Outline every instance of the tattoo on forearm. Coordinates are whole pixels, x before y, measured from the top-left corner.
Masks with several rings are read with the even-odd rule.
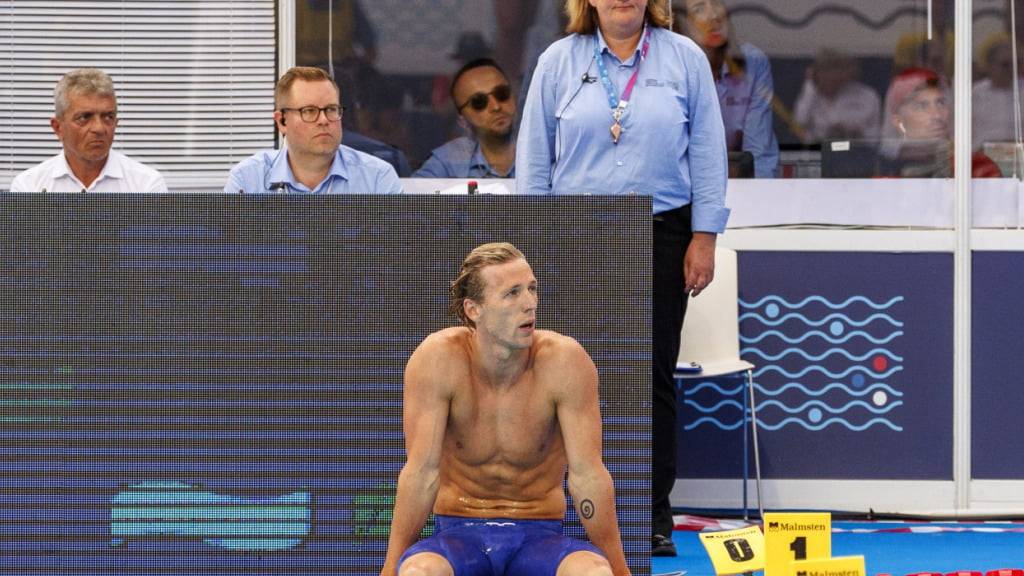
[[[585,519],[589,519],[593,517],[595,511],[593,502],[588,499],[584,499],[580,504],[579,509],[581,516]]]

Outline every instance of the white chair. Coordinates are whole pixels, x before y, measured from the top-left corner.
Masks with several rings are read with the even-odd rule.
[[[763,519],[762,489],[757,434],[756,405],[752,373],[755,366],[739,358],[737,252],[729,248],[716,247],[714,281],[695,298],[690,298],[682,330],[676,377],[683,380],[704,379],[728,375],[746,376],[745,380],[748,394],[744,395],[743,408],[743,498],[744,518],[748,519],[747,485],[749,477],[748,464],[748,446],[745,425],[749,420],[753,442],[758,510]],[[691,363],[699,365],[701,370],[695,371]],[[750,419],[747,420],[748,398]]]

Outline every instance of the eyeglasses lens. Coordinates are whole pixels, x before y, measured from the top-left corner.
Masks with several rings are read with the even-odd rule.
[[[338,106],[329,106],[322,108],[314,106],[310,106],[299,109],[301,118],[306,122],[316,122],[320,115],[321,110],[328,121],[333,122],[339,120],[341,113],[341,108]]]
[[[496,101],[501,102],[506,102],[511,96],[511,88],[507,85],[503,85],[497,87],[489,93],[477,93],[472,96],[469,101],[469,105],[476,111],[481,111],[485,109],[489,102],[489,97],[493,95]]]

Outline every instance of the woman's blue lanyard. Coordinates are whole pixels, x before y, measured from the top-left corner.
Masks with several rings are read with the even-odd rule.
[[[650,27],[645,33],[639,61],[636,65],[635,69],[621,97],[617,97],[615,89],[609,77],[607,69],[602,57],[600,43],[596,43],[594,56],[599,72],[601,82],[606,90],[614,122],[610,129],[613,144],[617,144],[622,132],[621,119],[627,107],[639,73],[641,63],[647,56],[649,49]]]

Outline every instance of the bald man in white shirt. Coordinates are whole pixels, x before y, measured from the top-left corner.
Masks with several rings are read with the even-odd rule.
[[[52,129],[62,144],[63,152],[17,175],[11,183],[11,192],[167,192],[167,186],[159,172],[111,149],[117,123],[117,104],[111,77],[101,70],[88,68],[70,71],[58,82],[54,93],[55,115],[50,121]]]

